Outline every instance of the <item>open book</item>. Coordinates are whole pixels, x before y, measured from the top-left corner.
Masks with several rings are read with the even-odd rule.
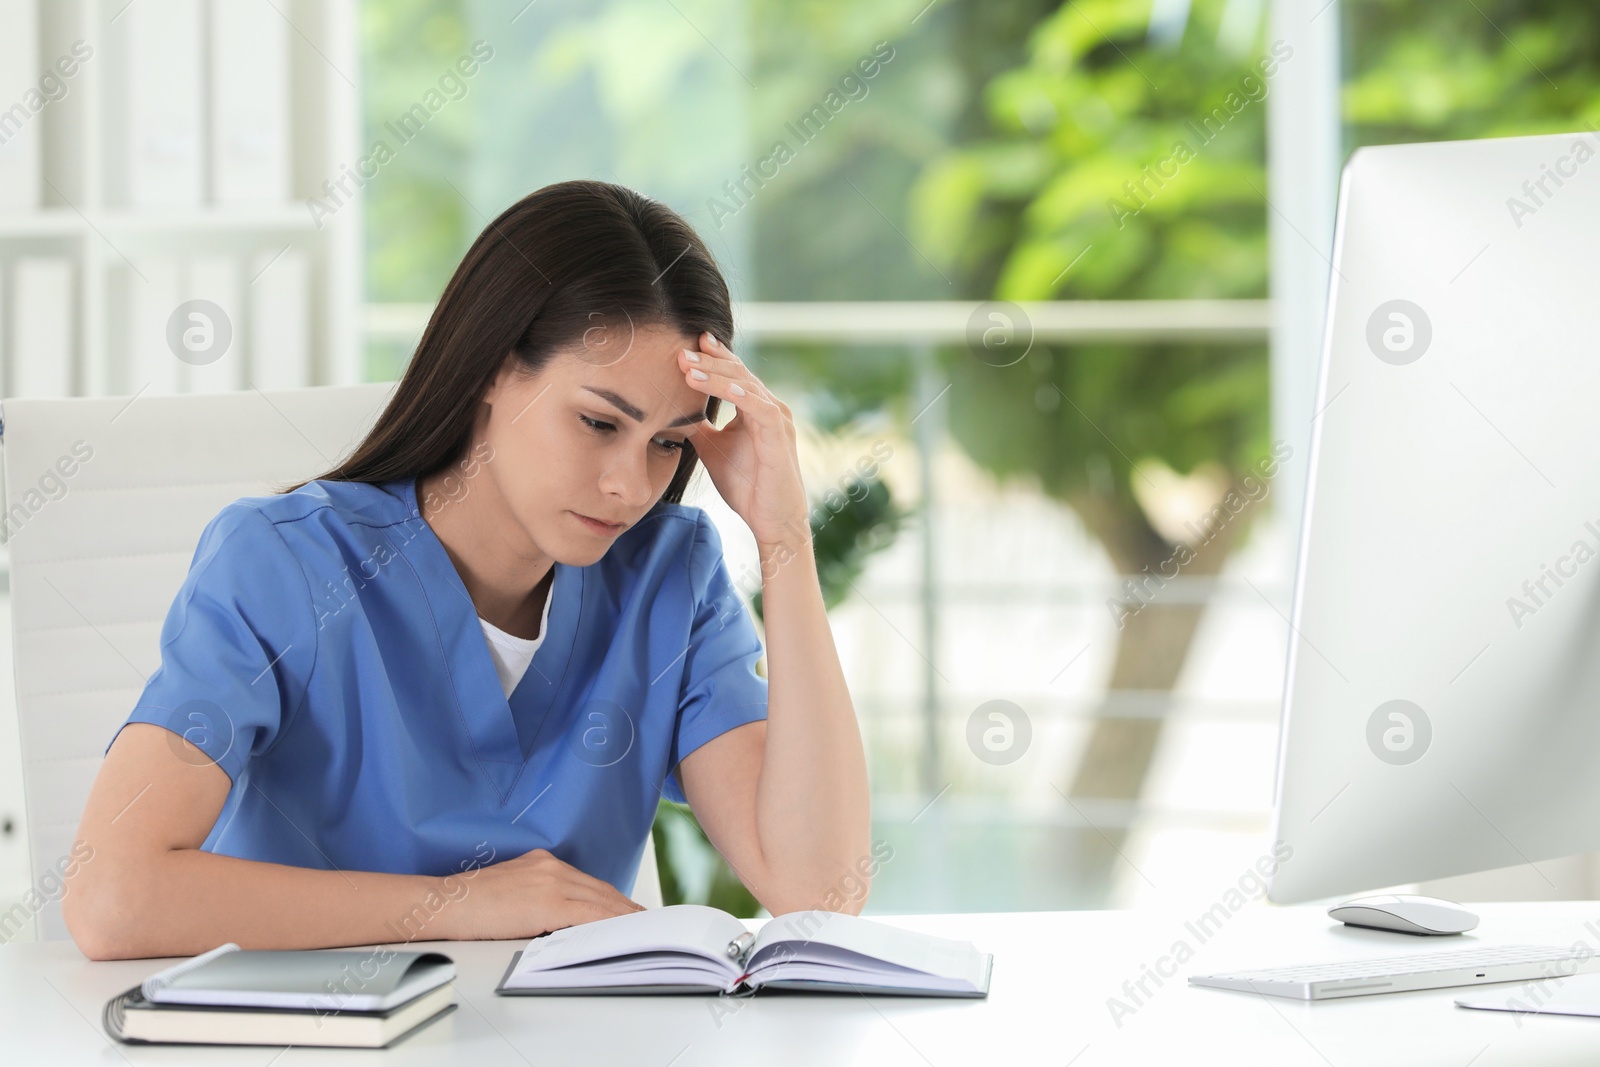
[[[567,927],[536,938],[515,955],[495,992],[504,995],[548,994],[741,992],[769,988],[951,997],[986,997],[993,958],[970,943],[910,932],[851,915],[824,911],[794,912],[768,920],[755,935],[740,920],[718,909],[697,905],[673,905]]]

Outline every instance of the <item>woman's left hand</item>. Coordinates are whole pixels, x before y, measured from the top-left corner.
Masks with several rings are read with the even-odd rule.
[[[679,364],[689,385],[732,406],[737,414],[720,430],[701,422],[690,437],[719,494],[750,528],[760,546],[798,545],[809,539],[808,505],[800,472],[795,431],[790,409],[750,372],[743,362],[708,331],[700,335],[698,351],[680,350]]]

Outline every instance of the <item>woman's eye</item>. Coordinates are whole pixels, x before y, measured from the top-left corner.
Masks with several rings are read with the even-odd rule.
[[[581,414],[577,417],[584,426],[598,433],[608,433],[616,430],[615,424],[596,419]],[[681,452],[688,442],[682,440],[662,439],[654,439],[652,443],[664,453],[675,454]]]

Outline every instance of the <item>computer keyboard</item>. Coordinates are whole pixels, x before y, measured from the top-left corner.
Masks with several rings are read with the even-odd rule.
[[[1189,977],[1190,984],[1305,1000],[1318,1000],[1380,993],[1558,977],[1600,969],[1600,957],[1578,958],[1567,948],[1543,946],[1495,946],[1374,959],[1283,967],[1234,973]]]

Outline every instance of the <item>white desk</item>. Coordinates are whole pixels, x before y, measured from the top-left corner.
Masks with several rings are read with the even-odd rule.
[[[1432,951],[1468,943],[1572,945],[1581,940],[1600,952],[1600,903],[1483,905],[1480,930],[1461,938],[1427,939],[1334,927],[1320,909],[1247,906],[1202,942],[1186,924],[1197,916],[1148,911],[1018,913],[878,918],[911,928],[969,939],[996,957],[987,1001],[760,993],[733,1011],[715,997],[498,997],[491,992],[520,942],[429,942],[457,960],[457,1010],[387,1051],[117,1045],[102,1034],[99,1021],[102,1003],[170,961],[88,962],[70,942],[0,945],[0,1062],[9,1065],[227,1064],[276,1065],[430,1064],[685,1067],[702,1064],[856,1064],[955,1067],[1018,1063],[1095,1067],[1111,1064],[1315,1065],[1321,1067],[1592,1064],[1600,1059],[1600,1019],[1470,1011],[1454,1007],[1455,989],[1308,1003],[1188,986],[1184,977],[1223,969]],[[1106,1002],[1183,942],[1196,955],[1148,998],[1117,1026]],[[1476,987],[1512,995],[1519,986]]]

